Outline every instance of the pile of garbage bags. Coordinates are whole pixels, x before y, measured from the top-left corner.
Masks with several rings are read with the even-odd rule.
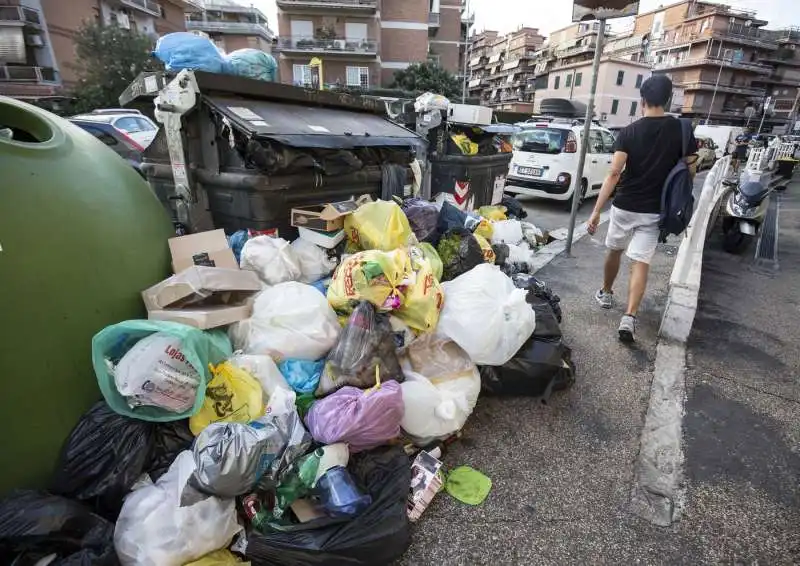
[[[352,564],[387,565],[401,556],[409,544],[410,525],[443,485],[437,463],[433,473],[419,461],[438,461],[423,449],[460,433],[482,393],[548,398],[574,381],[574,366],[560,331],[561,309],[558,297],[529,271],[525,258],[541,236],[513,203],[466,212],[445,201],[414,200],[364,202],[343,219],[344,240],[332,251],[301,237],[292,243],[277,237],[247,233],[236,238],[238,268],[255,272],[263,287],[250,301],[250,316],[225,327],[203,329],[165,320],[126,320],[100,330],[91,342],[94,372],[103,398],[86,412],[66,440],[47,491],[18,491],[0,501],[0,561],[4,564],[34,564],[49,558],[58,564],[174,566],[249,563],[256,565]],[[466,501],[478,504],[487,495],[491,481],[481,476],[482,494]],[[458,492],[455,478],[447,491]]]

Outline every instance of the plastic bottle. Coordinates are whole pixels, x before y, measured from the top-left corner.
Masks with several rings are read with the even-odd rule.
[[[317,491],[324,507],[332,516],[355,516],[365,510],[372,502],[371,496],[360,492],[347,469],[341,466],[334,466],[326,471],[319,479],[317,483]]]

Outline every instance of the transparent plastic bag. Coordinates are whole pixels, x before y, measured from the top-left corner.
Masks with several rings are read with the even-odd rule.
[[[270,356],[266,355],[248,355],[237,351],[228,361],[234,366],[242,369],[258,380],[265,394],[264,398],[265,400],[272,395],[277,388],[282,388],[286,390],[291,389],[279,368]]]
[[[453,280],[443,284],[446,301],[439,320],[436,334],[450,338],[462,347],[476,364],[489,365],[501,365],[509,361],[533,332],[535,327],[535,315],[525,300],[526,292],[515,287],[511,279],[494,266],[484,263]]]
[[[289,242],[281,238],[276,238],[269,236],[263,235],[248,239],[242,247],[240,268],[253,271],[258,275],[262,282],[268,285],[275,285],[283,282],[300,280],[302,275],[301,264]]]
[[[315,393],[318,396],[324,396],[346,385],[358,387],[367,387],[375,383],[376,367],[382,380],[396,379],[402,381],[402,374],[395,352],[394,332],[387,315],[378,313],[370,302],[362,301],[353,311],[336,345],[328,355],[323,373]]]
[[[512,244],[516,245],[523,241],[523,234],[520,220],[502,220],[493,222],[493,232],[491,240],[491,244]]]

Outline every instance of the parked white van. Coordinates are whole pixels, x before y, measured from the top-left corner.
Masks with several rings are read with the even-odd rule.
[[[610,168],[614,136],[608,129],[592,125],[582,180],[577,178],[579,148],[584,126],[579,122],[572,120],[559,121],[559,119],[534,123],[526,123],[521,131],[513,136],[513,156],[506,181],[505,192],[511,195],[527,195],[569,203],[575,190],[581,190],[581,203],[585,198],[597,195]]]

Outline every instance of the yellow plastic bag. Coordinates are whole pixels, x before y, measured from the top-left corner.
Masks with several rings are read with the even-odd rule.
[[[196,436],[211,423],[223,421],[248,423],[264,415],[266,408],[263,391],[259,382],[246,371],[226,361],[210,368],[213,375],[206,388],[206,394],[204,402],[199,411],[189,419],[190,430]]]
[[[482,250],[484,259],[486,263],[494,264],[496,259],[496,255],[489,242],[482,236],[474,233],[474,236],[478,242]]]
[[[243,562],[235,555],[227,549],[219,549],[206,555],[195,561],[186,564],[185,566],[250,566],[251,562]]]
[[[451,134],[450,139],[457,145],[461,152],[465,155],[475,155],[478,153],[479,149],[478,145],[471,140],[464,134]]]
[[[491,241],[494,231],[493,226],[489,220],[482,218],[479,223],[475,230],[473,231],[475,235],[479,235],[486,239],[486,240]]]
[[[397,249],[390,252],[371,250],[360,252],[346,258],[337,268],[327,292],[328,301],[332,308],[341,314],[350,312],[353,303],[364,300],[368,301],[384,312],[394,310],[401,306],[403,298],[399,288],[411,274],[411,263],[409,255],[404,249]]]
[[[435,276],[429,260],[424,259],[415,263],[415,280],[404,289],[402,306],[393,314],[414,330],[426,332],[435,329],[444,303],[444,295],[439,280]]]
[[[436,280],[441,280],[443,269],[443,265],[438,253],[431,243],[424,242],[416,246],[420,251],[423,258],[429,262]],[[414,257],[412,253],[412,266]]]
[[[405,214],[396,202],[380,200],[361,205],[356,211],[346,217],[344,225],[346,235],[348,239],[348,251],[373,250],[389,251],[416,243],[416,239]]]
[[[491,221],[507,220],[507,211],[506,207],[501,205],[495,206],[483,206],[478,209],[478,213],[483,217]]]

